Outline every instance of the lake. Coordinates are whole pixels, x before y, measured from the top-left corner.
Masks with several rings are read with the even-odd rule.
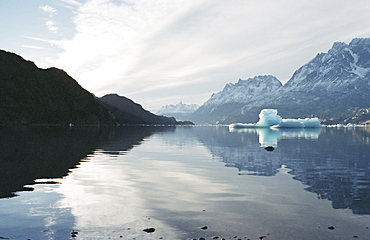
[[[279,129],[246,129],[230,131],[226,126],[161,127],[123,127],[112,129],[75,126],[71,128],[65,127],[41,127],[1,128],[0,141],[0,239],[223,239],[370,239],[370,128]]]

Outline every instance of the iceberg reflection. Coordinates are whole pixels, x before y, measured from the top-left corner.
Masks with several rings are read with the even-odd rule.
[[[250,133],[254,132],[258,134],[259,138],[259,142],[261,147],[267,147],[271,146],[276,148],[280,139],[295,139],[293,138],[302,139],[318,139],[322,129],[320,128],[229,128],[229,132]]]

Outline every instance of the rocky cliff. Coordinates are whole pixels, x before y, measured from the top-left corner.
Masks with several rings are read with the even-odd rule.
[[[258,76],[244,80],[240,79],[236,84],[228,83],[223,90],[217,93],[212,94],[211,98],[198,108],[192,115],[190,119],[202,123],[206,122],[213,123],[215,122],[228,123],[235,121],[240,117],[240,121],[245,121],[244,106],[258,106],[273,94],[282,86],[281,82],[276,77],[269,75]],[[258,120],[258,114],[252,114],[248,120],[254,122]]]

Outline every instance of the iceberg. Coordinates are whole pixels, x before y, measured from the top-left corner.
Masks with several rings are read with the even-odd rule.
[[[303,128],[305,126],[303,122],[302,122],[298,119],[284,119],[278,124],[271,126],[273,128]]]
[[[255,124],[259,127],[269,127],[275,125],[276,125],[282,122],[282,118],[277,114],[279,112],[275,109],[262,109],[259,115],[259,121]]]
[[[259,121],[256,123],[234,123],[229,125],[229,129],[242,128],[271,128],[269,127],[276,128],[313,128],[322,127],[320,120],[318,118],[292,119],[283,119],[278,113],[277,109],[262,109],[259,115]]]

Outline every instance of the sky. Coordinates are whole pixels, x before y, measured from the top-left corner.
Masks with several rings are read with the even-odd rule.
[[[274,75],[285,84],[299,67],[308,62],[320,52],[327,52],[335,42],[350,42],[353,38],[370,37],[370,0],[364,0],[216,0],[7,0],[1,0],[0,5],[0,49],[16,53],[26,59],[34,62],[40,68],[56,67],[64,70],[84,88],[99,97],[112,92],[127,97],[140,104],[146,109],[154,112],[162,106],[182,102],[189,104],[203,104],[214,93],[221,91],[227,83],[236,83],[239,78],[246,79],[259,75]]]

